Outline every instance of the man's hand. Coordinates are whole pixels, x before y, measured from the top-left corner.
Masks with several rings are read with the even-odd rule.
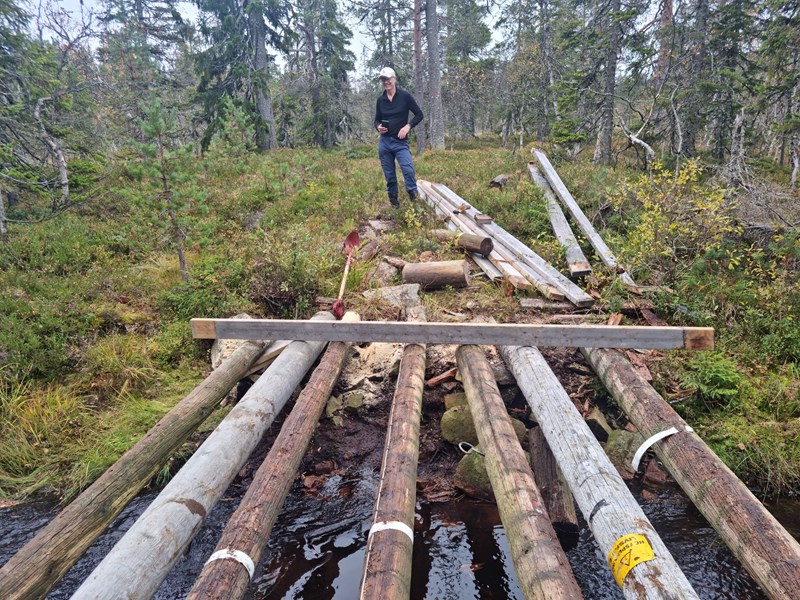
[[[382,134],[383,134],[389,131],[388,130],[383,124],[379,124],[377,131]]]
[[[398,133],[398,138],[401,139],[405,139],[408,135],[411,129],[411,128],[410,124],[407,124],[403,127],[402,127]]]

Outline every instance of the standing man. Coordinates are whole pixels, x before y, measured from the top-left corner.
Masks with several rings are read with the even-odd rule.
[[[413,201],[417,198],[417,188],[413,160],[409,147],[409,132],[423,120],[423,114],[412,94],[396,86],[396,73],[391,67],[384,67],[379,73],[379,78],[385,91],[377,98],[374,126],[381,135],[379,142],[379,157],[386,181],[386,187],[390,203],[395,208],[399,208],[398,187],[395,159],[400,166],[409,199]],[[409,110],[414,116],[409,124],[408,120]]]

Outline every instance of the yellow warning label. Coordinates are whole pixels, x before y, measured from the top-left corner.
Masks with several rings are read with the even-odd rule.
[[[630,571],[638,564],[654,559],[654,552],[647,539],[644,535],[638,534],[629,534],[620,538],[615,542],[608,555],[608,561],[615,579],[619,586],[622,588],[625,578]]]

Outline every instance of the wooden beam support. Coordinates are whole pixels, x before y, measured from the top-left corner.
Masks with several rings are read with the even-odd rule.
[[[339,342],[330,344],[296,402],[242,500],[226,526],[212,556],[225,551],[244,552],[256,566],[260,562],[271,531],[295,477],[304,453],[346,360],[349,344]],[[251,580],[249,572],[241,562],[227,558],[206,562],[186,600],[237,600],[243,597]],[[343,320],[358,320],[358,315],[349,312],[344,315]]]
[[[640,507],[545,360],[536,348],[501,347],[500,352],[526,398],[534,418],[538,423],[579,507],[626,599],[633,600],[697,600],[698,596]]]
[[[581,347],[708,350],[713,348],[713,328],[542,324],[433,323],[399,322],[395,321],[347,323],[341,321],[246,319],[196,319],[191,320],[193,337],[202,338],[213,331],[218,339],[289,339],[327,341],[494,345],[503,344],[566,347]]]
[[[574,499],[542,432],[540,427],[535,427],[530,430],[528,435],[530,459],[535,481],[544,501],[551,522],[555,531],[562,535],[576,536],[579,530],[577,516]]]
[[[573,219],[589,241],[598,256],[605,265],[618,270],[620,279],[627,285],[635,286],[635,282],[620,266],[615,256],[586,216],[569,191],[544,153],[535,149],[531,150],[542,169],[545,177],[556,194],[565,206]]]
[[[585,276],[591,274],[591,267],[586,257],[581,249],[563,212],[549,185],[533,163],[529,163],[528,167],[532,180],[542,190],[554,235],[565,251],[565,257],[571,276],[576,277]]]
[[[177,404],[125,454],[65,508],[31,540],[0,568],[0,598],[7,600],[26,600],[44,598],[52,588],[112,521],[152,478],[167,460],[211,413],[239,380],[247,376],[251,366],[264,350],[266,343],[251,341],[241,346],[188,395]]]
[[[425,345],[409,344],[404,347],[385,440],[381,474],[373,517],[373,525],[368,536],[361,590],[359,599],[408,600],[411,590],[413,537],[416,500],[416,487],[419,450],[419,433],[426,362]],[[411,320],[425,322],[425,313],[421,306],[409,310]]]
[[[485,454],[485,464],[509,544],[516,575],[525,598],[529,600],[577,600],[583,597],[550,521],[540,493],[534,481],[534,477],[512,425],[489,363],[480,347],[469,344],[456,349],[456,358],[481,448]]]
[[[448,227],[454,230],[477,235],[481,235],[479,228],[472,222],[460,214],[455,214],[446,207],[446,203],[433,188],[432,183],[422,180],[418,180],[418,189],[421,195],[437,214],[447,219]],[[494,274],[492,269],[499,271],[516,289],[529,289],[533,286],[518,269],[503,258],[497,251],[493,249],[488,258],[473,254],[473,258],[491,279]],[[487,259],[492,268],[489,268],[486,264]]]
[[[511,254],[508,258],[526,266],[564,294],[569,300],[579,307],[590,306],[594,303],[594,299],[523,243],[504,229],[495,223],[488,223],[480,226],[480,230],[490,234],[497,248],[504,247]],[[434,188],[444,197],[454,204],[462,200],[463,212],[470,217],[479,211],[468,205],[451,190],[446,186],[437,183]]]
[[[277,415],[323,349],[325,343],[294,341],[271,365],[153,501],[147,509],[111,550],[72,596],[72,600],[115,600],[122,598],[130,600],[151,598],[200,528],[206,516],[219,500]],[[315,319],[335,319],[328,312],[315,314]]]
[[[583,354],[631,421],[645,438],[673,427],[679,432],[654,443],[653,449],[666,468],[748,571],[772,600],[789,600],[800,596],[800,545],[735,475],[696,434],[687,430],[687,424],[619,352],[600,349],[582,349]]]

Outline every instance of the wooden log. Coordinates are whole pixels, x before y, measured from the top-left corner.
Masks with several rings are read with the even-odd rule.
[[[529,465],[515,433],[489,364],[481,348],[471,345],[456,349],[457,364],[462,375],[469,408],[472,414],[481,448],[485,454],[485,464],[509,544],[517,578],[524,595],[528,600],[578,599],[583,597],[551,524]]]
[[[537,324],[457,323],[420,323],[392,321],[347,323],[339,321],[260,319],[204,319],[196,318],[191,320],[193,337],[203,339],[225,338],[234,339],[264,339],[268,337],[332,341],[453,344],[479,344],[492,345],[501,344],[574,347],[638,348],[707,350],[713,348],[713,328],[701,327],[670,327]]]
[[[565,206],[575,222],[584,234],[603,263],[607,266],[616,270],[621,280],[627,285],[635,286],[635,283],[619,264],[616,258],[584,213],[562,181],[544,153],[535,149],[531,149],[534,155],[542,169],[545,177],[556,194]]]
[[[108,525],[152,478],[167,460],[218,405],[239,380],[246,376],[250,366],[261,354],[266,346],[266,342],[248,342],[237,349],[195,389],[177,404],[125,454],[63,510],[0,569],[0,598],[9,600],[43,598]]]
[[[501,355],[514,375],[560,467],[577,503],[601,550],[609,559],[609,565],[626,598],[661,600],[699,598],[597,441],[545,360],[536,348],[516,348],[500,347]]]
[[[322,350],[324,343],[296,341],[289,345],[250,389],[162,491],[126,534],[122,537],[74,594],[72,600],[102,600],[150,598],[196,534],[206,516],[223,494],[267,429]],[[315,315],[314,320],[335,318],[328,312]]]
[[[564,298],[564,294],[551,285],[548,279],[543,277],[525,265],[518,262],[508,250],[495,245],[495,249],[490,253],[490,260],[505,276],[510,283],[517,289],[529,289],[534,286],[547,298],[553,300],[560,300]],[[447,215],[454,227],[460,231],[472,233],[476,235],[485,235],[477,224],[460,213],[462,208],[456,206],[434,189],[434,185],[425,181],[418,181],[418,185],[423,196],[438,214]],[[468,205],[463,204],[466,210]]]
[[[448,230],[444,230],[438,229],[430,232],[433,237],[440,241],[450,243],[471,252],[479,253],[485,257],[490,255],[494,245],[490,237],[471,234],[461,234]]]
[[[411,589],[413,534],[416,499],[416,484],[419,449],[419,435],[426,360],[424,344],[409,344],[404,348],[385,440],[382,468],[373,517],[373,523],[368,537],[360,595],[360,599],[400,600],[409,598]],[[419,306],[408,318],[417,322],[425,322],[424,310]]]
[[[243,499],[226,526],[212,556],[204,566],[186,600],[235,600],[243,597],[251,580],[251,574],[243,563],[236,560],[237,553],[244,553],[255,566],[260,562],[272,528],[282,507],[309,442],[328,399],[344,365],[350,345],[342,342],[335,342],[330,345],[296,402],[267,456],[255,475]],[[341,320],[351,322],[358,319],[358,315],[348,311]]]
[[[453,212],[442,205],[442,200],[429,182],[422,180],[418,180],[418,189],[421,195],[437,214],[448,219],[448,228],[466,233],[475,233],[476,225],[463,218],[453,214]],[[531,283],[512,265],[508,263],[493,249],[488,259],[493,268],[498,271],[517,289],[530,289]],[[472,256],[491,279],[494,274],[483,262],[482,258]]]
[[[531,464],[536,484],[540,491],[554,530],[560,534],[573,535],[577,534],[578,528],[577,514],[573,497],[542,432],[540,427],[533,427],[528,434]]]
[[[572,277],[586,276],[591,273],[591,267],[588,260],[581,249],[564,215],[562,210],[549,185],[533,163],[529,163],[528,166],[530,175],[534,182],[543,192],[550,221],[555,237],[564,249],[566,260]]]
[[[694,432],[687,431],[687,425],[667,402],[644,379],[627,360],[617,352],[598,349],[582,349],[583,354],[631,421],[645,438],[673,427],[679,432],[654,443],[653,447],[658,458],[768,596],[773,600],[797,598],[800,591],[800,545],[735,475]]]
[[[520,263],[524,264],[544,278],[553,286],[559,290],[572,302],[577,306],[589,306],[594,303],[594,299],[586,293],[542,258],[504,229],[495,223],[481,225],[482,230],[492,236],[496,246],[506,247]],[[445,185],[435,184],[434,188],[442,195],[448,198],[454,203],[461,199]],[[477,213],[476,208],[467,206],[463,211],[469,215]]]
[[[463,260],[455,260],[453,261],[441,261],[422,263],[406,263],[402,271],[402,278],[405,283],[417,283],[424,289],[435,289],[447,287],[460,288],[470,286],[469,265]]]

